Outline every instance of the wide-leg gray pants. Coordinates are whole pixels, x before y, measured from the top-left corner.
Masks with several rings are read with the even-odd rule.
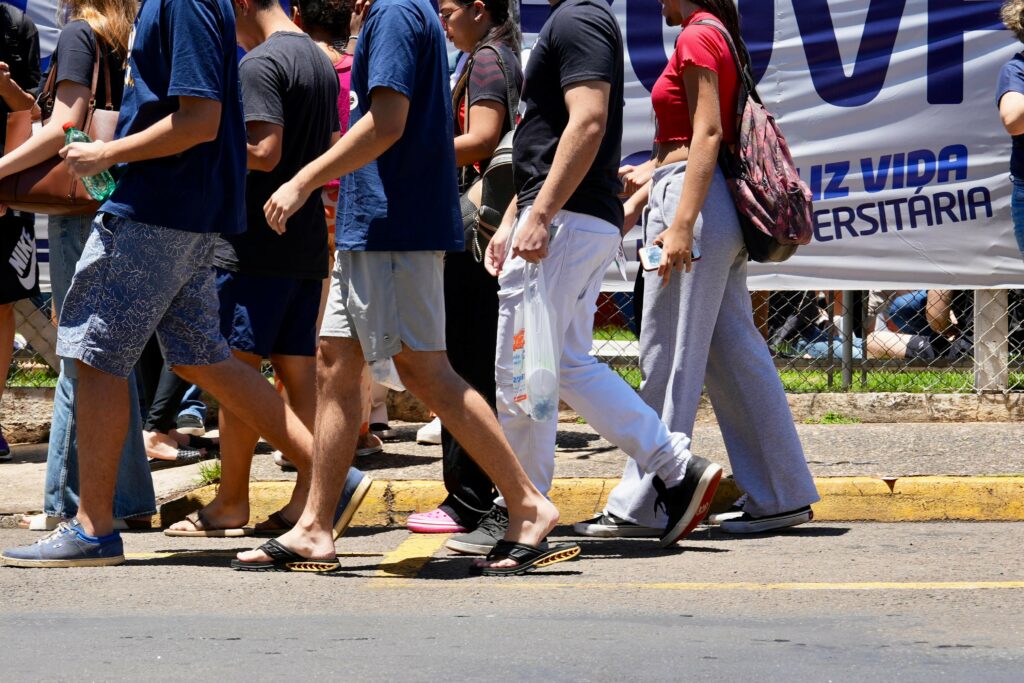
[[[661,416],[670,431],[691,434],[704,384],[719,422],[735,478],[749,497],[744,510],[758,517],[800,508],[819,500],[796,430],[783,388],[766,343],[754,324],[747,282],[747,255],[731,194],[721,171],[717,170],[693,235],[701,256],[689,274],[673,273],[670,284],[663,288],[656,271],[645,274],[640,360],[643,379],[640,394]],[[630,458],[621,483],[612,492],[605,511],[645,526],[664,526],[664,512],[655,512],[652,474],[645,475]],[[685,162],[662,167],[655,172],[644,233],[649,243],[672,222],[679,202],[686,168]]]

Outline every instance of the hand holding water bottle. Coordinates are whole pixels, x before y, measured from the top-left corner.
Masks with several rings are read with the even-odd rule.
[[[106,156],[105,144],[101,141],[93,141],[84,133],[69,123],[64,125],[66,146],[60,150],[59,155],[66,160],[69,170],[81,178],[83,184],[91,196],[98,201],[103,201],[112,193],[116,184],[108,170],[113,164]]]

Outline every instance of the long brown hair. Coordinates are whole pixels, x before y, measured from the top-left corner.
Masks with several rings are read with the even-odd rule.
[[[518,22],[518,17],[513,14],[515,0],[481,0],[489,13],[493,23],[492,27],[482,40],[480,44],[487,43],[503,42],[509,44],[517,53],[521,48],[522,36]],[[476,0],[456,0],[461,6],[468,7],[473,5]]]
[[[692,0],[693,3],[708,11],[721,21],[731,36],[743,63],[737,67],[744,68],[750,67],[750,58],[745,44],[742,38],[739,15],[734,0]]]
[[[85,20],[93,31],[115,54],[123,59],[127,57],[129,36],[132,30],[138,7],[136,0],[59,0],[58,11],[58,25],[62,26],[72,20]]]

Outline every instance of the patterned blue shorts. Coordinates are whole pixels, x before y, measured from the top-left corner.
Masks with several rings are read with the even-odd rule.
[[[57,351],[60,356],[77,359],[96,369],[116,376],[127,377],[155,330],[167,363],[173,366],[209,365],[229,359],[230,351],[219,329],[218,301],[211,264],[217,235],[187,232],[135,222],[101,212],[96,219],[65,300],[60,318]]]

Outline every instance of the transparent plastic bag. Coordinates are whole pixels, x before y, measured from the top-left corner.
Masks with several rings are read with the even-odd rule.
[[[527,263],[525,271],[524,294],[522,309],[524,339],[523,370],[527,409],[532,419],[536,421],[547,421],[557,416],[559,402],[557,345],[554,336],[555,315],[547,293],[542,264]],[[515,356],[513,362],[515,374]]]

